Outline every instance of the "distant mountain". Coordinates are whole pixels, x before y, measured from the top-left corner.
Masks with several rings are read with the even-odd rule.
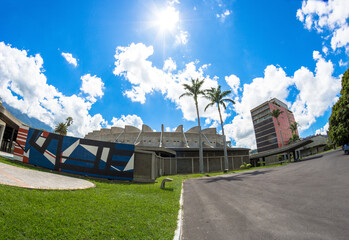
[[[15,117],[24,123],[34,128],[41,129],[51,132],[53,132],[53,129],[48,125],[35,118],[29,117],[25,114],[22,113],[18,110],[12,107],[6,103],[2,101],[2,105]]]

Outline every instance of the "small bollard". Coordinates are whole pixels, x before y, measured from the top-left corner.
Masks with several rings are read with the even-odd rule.
[[[163,178],[160,188],[163,189],[165,188],[165,183],[168,182],[170,182],[174,180],[170,178],[165,178],[164,180]]]

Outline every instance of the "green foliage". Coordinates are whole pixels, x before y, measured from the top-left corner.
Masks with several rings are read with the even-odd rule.
[[[66,123],[65,123],[68,128],[73,122],[73,118],[72,117],[68,117],[66,120]]]
[[[196,105],[198,104],[198,102],[197,100],[199,95],[205,95],[204,90],[201,89],[204,82],[204,78],[203,80],[199,80],[198,78],[196,79],[191,79],[191,85],[187,84],[183,84],[184,88],[187,91],[178,98],[182,98],[184,96],[188,96],[193,97],[194,100]]]
[[[243,162],[243,165],[240,166],[240,169],[248,169],[252,167],[252,165],[250,164],[245,163],[247,162]]]
[[[342,95],[337,102],[332,108],[332,112],[329,121],[329,136],[334,144],[339,145],[343,145],[349,142],[349,69],[343,74],[342,81],[342,88],[340,94]]]
[[[273,117],[276,118],[278,125],[280,125],[279,120],[278,122],[278,117],[284,112],[279,109],[273,109],[273,111],[269,114]]]
[[[300,140],[300,138],[297,134],[293,134],[293,135],[289,140],[288,144],[290,144],[299,140]]]
[[[67,127],[65,123],[61,122],[57,124],[55,128],[55,133],[61,134],[62,135],[66,135],[67,133]]]
[[[66,120],[66,123],[61,122],[56,125],[55,129],[55,133],[62,134],[60,135],[65,135],[67,134],[67,130],[69,126],[73,123],[73,119],[72,117],[68,117]]]
[[[297,131],[299,124],[296,122],[295,122],[290,125],[290,129],[292,133],[292,135],[296,134],[297,132]]]
[[[217,104],[218,108],[221,105],[223,105],[224,109],[226,109],[226,103],[230,102],[231,103],[235,104],[235,103],[232,99],[226,98],[224,98],[230,94],[231,94],[231,90],[226,91],[222,92],[221,90],[221,86],[219,84],[218,88],[212,88],[205,91],[205,96],[210,102],[205,108],[205,112],[207,108],[216,104]]]

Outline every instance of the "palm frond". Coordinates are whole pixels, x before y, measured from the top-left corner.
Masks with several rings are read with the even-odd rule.
[[[214,105],[216,103],[212,102],[208,104],[207,105],[204,110],[205,111],[208,109],[206,108],[210,108],[209,107]]]

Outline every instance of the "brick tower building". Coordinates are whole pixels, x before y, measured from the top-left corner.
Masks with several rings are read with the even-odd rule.
[[[284,146],[288,144],[289,140],[292,136],[292,132],[289,126],[295,122],[293,113],[289,110],[286,104],[279,100],[274,98],[256,107],[251,110],[252,119],[254,127],[258,153],[277,148]],[[278,120],[271,116],[271,112],[275,109],[278,109],[282,112],[278,118]],[[298,134],[298,131],[295,132]]]

